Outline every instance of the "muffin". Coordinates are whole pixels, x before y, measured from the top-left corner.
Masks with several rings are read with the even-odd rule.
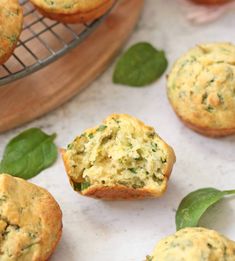
[[[187,126],[200,133],[208,136],[217,137],[235,134],[235,47],[232,43],[210,43],[208,44],[201,44],[190,50],[178,60],[176,62],[168,78],[167,85],[168,98],[174,110],[179,117]]]
[[[203,228],[185,228],[166,238],[162,240],[158,243],[151,256],[147,256],[146,261],[181,261],[185,260],[196,261],[235,261],[235,242],[232,241],[215,231]]]
[[[65,23],[84,23],[89,22],[98,18],[107,12],[111,7],[114,3],[114,0],[70,0],[65,1],[61,0],[46,1],[42,0],[30,0],[38,9],[43,15],[51,19],[59,21]]]
[[[86,130],[71,143],[68,145],[67,150],[62,150],[65,167],[71,184],[74,190],[85,196],[104,199],[132,199],[152,197],[159,197],[165,192],[168,180],[175,161],[175,155],[173,149],[169,146],[158,136],[153,128],[145,125],[144,123],[131,116],[124,114],[113,114],[104,120],[102,124],[94,128]]]
[[[46,190],[19,178],[16,178],[2,173],[0,176],[0,261],[46,261],[52,254],[61,236],[62,230],[62,214],[58,204],[50,194]]]
[[[2,64],[7,61],[13,52],[17,44],[20,34],[22,30],[23,14],[22,9],[19,4],[17,0],[1,0],[0,3],[0,57],[0,64]]]

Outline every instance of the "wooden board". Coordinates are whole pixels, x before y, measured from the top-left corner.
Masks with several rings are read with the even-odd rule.
[[[102,25],[90,36],[81,44],[63,57],[57,61],[43,69],[27,77],[0,88],[0,132],[3,132],[39,117],[61,105],[87,86],[104,71],[126,41],[138,21],[143,6],[144,0],[122,0]]]

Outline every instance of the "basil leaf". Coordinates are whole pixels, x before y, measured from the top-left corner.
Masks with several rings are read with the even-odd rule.
[[[177,230],[179,230],[186,227],[195,227],[197,226],[200,219],[209,207],[213,205],[219,201],[225,196],[228,195],[235,194],[235,190],[225,191],[221,191],[214,188],[203,188],[190,193],[182,200],[177,210],[176,215],[176,226]]]
[[[48,135],[37,128],[31,128],[21,133],[11,140],[7,145],[4,152],[3,158],[0,164],[0,173],[7,173],[24,179],[28,179],[33,177],[44,169],[48,167],[54,163],[57,157],[57,149],[53,141],[57,134]]]
[[[168,65],[168,62],[165,56],[164,51],[160,51],[156,49],[150,44],[145,42],[141,42],[136,44],[128,49],[118,61],[113,75],[113,82],[119,84],[123,84],[125,85],[139,87],[147,85],[153,82],[159,78],[165,71]]]

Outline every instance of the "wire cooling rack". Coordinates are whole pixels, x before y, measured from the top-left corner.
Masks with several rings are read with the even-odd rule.
[[[28,0],[21,0],[20,3],[22,5],[24,13],[24,24],[22,33],[16,49],[10,59],[4,64],[0,66],[0,86],[11,82],[34,72],[42,68],[51,63],[79,44],[105,19],[109,12],[100,18],[88,24],[77,24],[73,25],[63,24],[49,19],[42,16]]]

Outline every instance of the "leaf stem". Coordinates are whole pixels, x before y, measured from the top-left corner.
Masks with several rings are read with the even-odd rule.
[[[222,192],[226,195],[230,195],[235,194],[235,190],[226,190]]]

